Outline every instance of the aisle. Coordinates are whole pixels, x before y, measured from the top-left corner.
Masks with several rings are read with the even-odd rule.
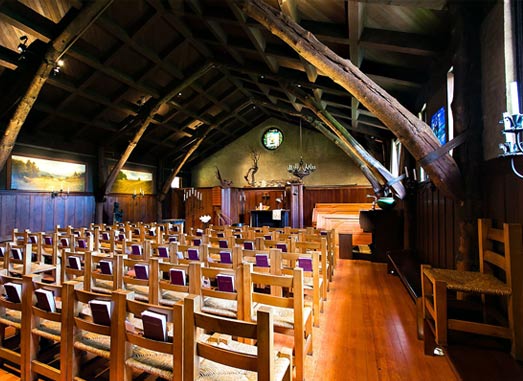
[[[373,381],[381,380],[416,381],[450,381],[457,380],[445,358],[428,356],[423,355],[423,342],[417,339],[416,330],[415,306],[398,278],[387,273],[385,264],[354,260],[340,260],[328,297],[324,312],[321,316],[320,328],[315,328],[314,348],[315,352],[313,357],[309,356],[306,365],[306,374],[312,375],[306,380]]]

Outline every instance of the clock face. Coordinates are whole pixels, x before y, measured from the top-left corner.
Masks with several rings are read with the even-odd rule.
[[[274,150],[278,148],[281,144],[283,141],[283,133],[277,128],[268,128],[264,133],[262,139],[262,143],[265,148],[269,150]]]

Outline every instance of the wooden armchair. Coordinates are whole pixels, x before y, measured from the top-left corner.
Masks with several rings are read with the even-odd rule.
[[[244,320],[256,322],[256,310],[262,306],[270,306],[274,317],[274,331],[280,333],[292,336],[294,340],[294,361],[296,368],[296,381],[304,381],[304,367],[306,354],[312,354],[313,346],[312,336],[313,328],[312,309],[304,305],[303,269],[295,268],[292,275],[278,275],[252,272],[252,264],[243,264],[244,300]],[[271,287],[271,295],[258,290],[254,285],[263,285]]]
[[[520,224],[504,224],[502,229],[493,228],[490,219],[478,219],[478,226],[480,272],[433,268],[427,265],[422,265],[422,294],[425,328],[433,331],[436,344],[445,347],[447,343],[448,330],[455,330],[510,339],[512,343],[511,354],[519,360],[523,360],[523,328],[521,324],[523,316],[523,287],[520,280],[516,280],[512,276],[523,273],[522,229]],[[457,293],[479,297],[480,310],[477,318],[470,315],[471,298],[455,300],[457,309],[452,310],[456,315],[449,313],[449,307],[453,301],[448,295]],[[493,303],[501,297],[506,304],[496,308],[499,304]],[[468,316],[463,314],[463,305],[466,305]],[[431,352],[427,344],[426,351]],[[429,332],[425,332],[425,339]]]
[[[64,283],[60,285],[50,285],[41,282],[41,275],[23,275],[23,290],[24,296],[22,313],[24,317],[24,321],[22,329],[22,339],[21,343],[23,360],[21,370],[21,379],[28,380],[35,380],[39,378],[51,379],[55,381],[67,381],[72,378],[68,373],[70,368],[67,356],[71,350],[70,346],[73,333],[71,319],[62,308],[62,301],[71,296],[74,291],[73,283]]]
[[[271,313],[265,308],[260,308],[256,314],[256,323],[246,322],[206,314],[201,311],[201,298],[192,294],[184,300],[184,381],[203,380],[209,381],[216,380],[235,380],[292,381],[292,360],[290,354],[275,353],[274,348],[274,342],[273,321]],[[231,337],[249,340],[256,340],[256,346],[233,340]],[[201,334],[203,330],[208,333]]]
[[[116,340],[120,346],[120,350],[117,355],[119,359],[112,366],[117,367],[116,372],[119,376],[118,380],[132,381],[138,374],[141,380],[146,374],[166,380],[178,381],[182,379],[183,347],[183,302],[176,303],[172,306],[167,307],[133,300],[134,293],[118,290],[113,293],[113,302],[115,306],[114,318],[117,322],[118,333]],[[154,319],[154,314],[160,314],[165,317],[164,321],[156,320],[160,325],[156,327],[148,322],[143,316],[152,313]],[[164,338],[156,337],[164,334]]]

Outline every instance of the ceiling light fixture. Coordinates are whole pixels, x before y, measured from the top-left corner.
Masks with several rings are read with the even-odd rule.
[[[22,54],[27,50],[27,45],[28,37],[24,35],[25,36],[20,37],[20,42],[17,48],[18,52]]]
[[[299,131],[300,157],[299,163],[289,164],[288,168],[288,172],[295,176],[299,178],[301,183],[303,180],[303,178],[309,175],[316,170],[316,166],[312,164],[306,163],[303,161],[302,138],[302,122],[300,117]]]

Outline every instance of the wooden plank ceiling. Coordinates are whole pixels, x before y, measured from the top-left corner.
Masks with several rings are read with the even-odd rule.
[[[142,106],[176,91],[176,95],[162,105],[130,158],[134,162],[156,164],[162,159],[167,167],[179,161],[208,126],[214,126],[211,132],[185,165],[190,167],[269,118],[274,117],[297,124],[297,118],[284,113],[308,112],[289,89],[299,87],[314,97],[371,151],[382,148],[375,142],[385,141],[392,136],[386,127],[343,89],[298,56],[295,52],[253,20],[245,16],[236,0],[116,0],[63,55],[64,66],[46,82],[18,138],[18,142],[95,154],[101,144],[109,156],[118,159],[139,126],[135,120]],[[337,54],[350,60],[409,109],[415,112],[432,68],[440,64],[448,44],[450,26],[446,0],[380,0],[354,1],[330,0],[265,0],[269,4],[298,22]],[[0,0],[0,101],[0,127],[5,128],[20,96],[42,58],[45,47],[63,28],[82,6],[81,0]]]

